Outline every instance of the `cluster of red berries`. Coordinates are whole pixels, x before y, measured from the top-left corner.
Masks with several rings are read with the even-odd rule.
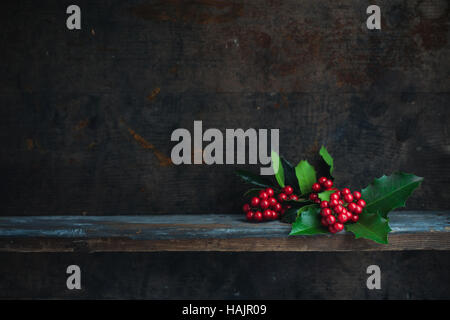
[[[271,220],[275,220],[284,215],[285,211],[291,207],[291,206],[282,203],[287,200],[299,200],[298,196],[293,193],[294,189],[290,186],[285,186],[280,193],[276,197],[273,188],[269,188],[260,191],[258,197],[253,197],[249,203],[244,204],[243,210],[246,215],[247,220],[252,221],[259,222]]]
[[[313,184],[312,187],[313,192],[310,195],[309,199],[313,202],[320,204],[321,201],[318,196],[318,193],[325,191],[334,190],[338,190],[335,188],[333,188],[333,181],[325,177],[321,177],[318,181],[318,182]]]
[[[328,228],[331,233],[336,233],[342,231],[346,222],[357,222],[359,219],[359,214],[361,214],[366,203],[361,197],[361,193],[357,191],[351,192],[347,187],[340,190],[333,188],[333,181],[328,179],[325,177],[321,177],[318,181],[311,186],[313,191],[310,195],[309,199],[314,202],[320,205],[321,209],[320,214],[322,216],[321,223]],[[334,190],[336,191],[330,195],[330,201],[321,201],[318,196],[319,192]]]
[[[312,202],[319,204],[321,209],[320,213],[321,217],[321,224],[328,228],[331,233],[336,233],[342,231],[346,222],[357,222],[361,213],[366,205],[366,203],[361,197],[361,193],[357,191],[352,192],[347,187],[340,190],[333,187],[333,181],[322,176],[318,181],[312,185],[312,192],[309,198]],[[290,186],[285,186],[277,196],[273,189],[269,188],[260,191],[258,197],[253,197],[249,203],[244,204],[243,210],[246,215],[247,220],[252,221],[259,222],[271,220],[275,220],[284,215],[285,211],[292,206],[282,203],[288,200],[299,200],[298,196],[294,194],[294,189]],[[320,201],[318,193],[330,190],[334,191],[330,196],[330,201]]]
[[[330,201],[321,201],[320,204],[321,209],[320,214],[322,216],[321,223],[328,228],[331,233],[336,233],[342,231],[346,222],[357,222],[359,219],[359,214],[361,214],[363,209],[366,205],[366,202],[361,197],[361,193],[357,191],[352,192],[347,188],[337,191],[330,195]]]

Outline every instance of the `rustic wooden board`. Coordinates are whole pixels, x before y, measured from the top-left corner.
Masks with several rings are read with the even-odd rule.
[[[81,251],[86,252],[121,251],[248,251],[332,251],[377,250],[450,250],[450,212],[416,212],[397,212],[391,215],[391,227],[393,231],[389,237],[390,245],[380,245],[370,241],[361,239],[355,240],[352,234],[344,233],[333,236],[329,235],[288,237],[290,226],[276,221],[258,224],[246,222],[241,216],[231,215],[181,215],[159,216],[109,216],[85,217],[63,216],[23,217],[0,217],[0,251],[35,252],[68,252]]]
[[[281,128],[281,152],[294,162],[313,157],[324,143],[336,158],[336,177],[340,184],[363,188],[375,177],[401,170],[425,177],[425,182],[407,203],[410,210],[449,210],[450,178],[450,77],[449,6],[446,0],[377,1],[382,10],[382,31],[369,32],[365,27],[367,1],[329,0],[322,1],[272,0],[234,1],[190,0],[76,1],[82,11],[82,31],[69,31],[66,27],[66,8],[72,1],[50,0],[35,1],[8,0],[2,2],[0,68],[0,164],[3,172],[0,194],[3,215],[91,215],[195,213],[237,213],[242,204],[239,200],[246,187],[234,176],[234,170],[244,166],[173,166],[168,161],[171,149],[170,135],[177,127],[192,130],[193,120],[202,120],[205,128]]]

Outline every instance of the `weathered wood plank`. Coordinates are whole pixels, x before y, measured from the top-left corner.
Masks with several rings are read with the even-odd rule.
[[[345,233],[333,236],[329,235],[288,237],[290,226],[276,221],[258,224],[248,223],[241,216],[231,215],[191,215],[155,216],[114,216],[80,217],[56,216],[34,217],[0,217],[0,251],[37,252],[61,252],[86,251],[90,252],[107,251],[275,251],[342,251],[365,250],[450,250],[450,212],[397,212],[391,215],[391,227],[393,231],[389,237],[390,244],[386,246],[362,239],[355,240],[351,234]]]
[[[0,252],[82,252],[86,253],[103,252],[179,252],[190,251],[207,252],[211,251],[224,252],[323,252],[372,251],[434,250],[450,250],[450,232],[437,232],[435,233],[398,234],[389,235],[389,245],[381,245],[365,239],[354,239],[353,235],[346,234],[338,235],[332,238],[328,236],[305,236],[278,238],[244,238],[216,239],[212,238],[196,239],[138,240],[127,238],[93,238],[89,239],[83,238],[0,238]]]

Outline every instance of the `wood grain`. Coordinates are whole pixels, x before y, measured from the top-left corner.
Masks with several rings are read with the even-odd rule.
[[[77,217],[56,216],[48,217],[12,217],[0,218],[0,251],[9,252],[141,252],[164,251],[231,251],[235,252],[268,251],[366,251],[379,250],[383,251],[398,250],[450,250],[450,212],[396,212],[389,221],[393,231],[389,236],[389,245],[381,245],[365,239],[354,239],[353,235],[346,233],[335,235],[300,236],[288,237],[290,226],[276,221],[259,224],[248,223],[239,216],[231,215],[194,215]]]
[[[366,251],[344,252],[148,252],[54,253],[32,253],[0,252],[0,299],[153,299],[162,300],[183,299],[220,300],[224,299],[279,300],[343,299],[356,300],[381,299],[422,300],[448,300],[450,296],[450,272],[450,251],[423,250],[419,251]],[[82,273],[82,290],[68,290],[65,285],[67,277],[65,272],[68,266],[75,263],[80,266]],[[369,290],[366,286],[368,276],[367,267],[374,264],[378,265],[382,271],[381,290]],[[168,318],[179,318],[179,314]]]
[[[367,1],[298,1],[294,0],[212,1],[126,1],[113,0],[76,2],[82,10],[82,30],[67,31],[65,11],[70,2],[55,0],[29,1],[6,0],[0,15],[1,36],[0,69],[0,167],[2,171],[0,194],[3,215],[105,215],[182,213],[187,214],[240,212],[242,194],[247,189],[234,174],[235,168],[258,171],[258,166],[216,165],[170,165],[171,134],[177,127],[192,130],[193,120],[202,120],[205,128],[279,128],[282,154],[294,163],[316,155],[321,145],[326,145],[335,158],[336,178],[339,185],[362,189],[374,178],[399,170],[425,177],[423,185],[408,202],[408,208],[416,210],[449,210],[450,176],[449,40],[449,10],[447,1],[379,1],[382,11],[382,31],[369,32],[365,27]]]

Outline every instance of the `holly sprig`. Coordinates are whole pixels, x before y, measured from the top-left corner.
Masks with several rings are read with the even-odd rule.
[[[301,160],[295,167],[283,157],[272,151],[271,155],[273,167],[278,169],[273,173],[278,186],[265,177],[241,170],[236,171],[238,175],[246,182],[259,187],[249,190],[246,195],[256,194],[264,188],[271,188],[278,190],[288,185],[292,186],[300,196],[298,200],[289,200],[282,203],[290,206],[281,219],[284,223],[292,223],[291,236],[300,235],[310,235],[328,233],[327,229],[321,224],[319,212],[320,208],[318,204],[309,200],[313,185],[317,180],[317,174],[315,168],[306,160]],[[384,175],[376,179],[361,191],[362,198],[367,202],[357,222],[345,224],[345,230],[354,234],[356,239],[361,238],[369,239],[382,244],[388,244],[388,235],[391,230],[389,223],[389,213],[398,208],[406,206],[406,201],[415,189],[419,187],[424,179],[415,175],[401,172],[395,172],[388,176]],[[331,179],[334,171],[334,159],[323,145],[319,152],[321,159],[329,169],[327,174]],[[318,193],[319,200],[328,201],[334,190]]]

